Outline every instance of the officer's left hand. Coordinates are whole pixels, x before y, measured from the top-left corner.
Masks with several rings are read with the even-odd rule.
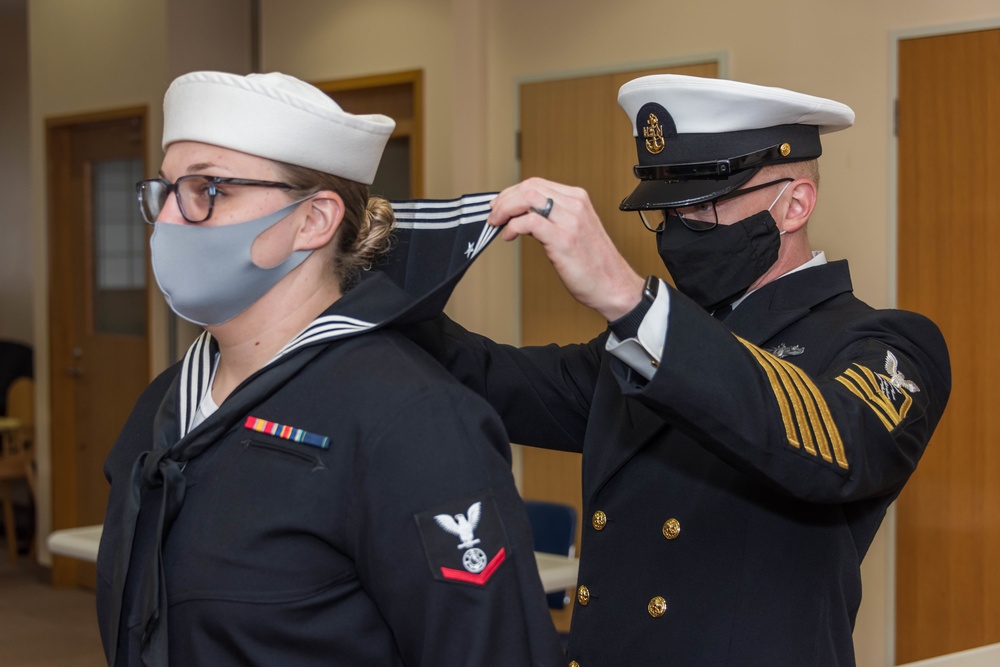
[[[537,178],[531,178],[504,190],[493,200],[488,222],[495,227],[507,223],[500,236],[507,242],[525,234],[539,241],[568,291],[580,303],[597,311],[609,321],[617,320],[640,302],[644,282],[620,254],[607,234],[585,190]],[[531,209],[543,210],[549,197],[554,202],[547,218]]]

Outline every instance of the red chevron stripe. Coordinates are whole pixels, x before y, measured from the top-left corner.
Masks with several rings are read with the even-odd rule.
[[[505,559],[505,551],[502,547],[497,554],[487,565],[482,572],[475,574],[466,571],[442,567],[441,570],[442,574],[446,579],[460,581],[480,585],[484,585]]]

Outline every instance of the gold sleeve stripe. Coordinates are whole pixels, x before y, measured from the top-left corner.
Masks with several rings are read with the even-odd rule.
[[[814,425],[815,436],[820,455],[826,462],[832,462],[835,457],[838,465],[843,468],[847,469],[847,454],[844,450],[844,444],[825,400],[817,387],[801,368],[769,354],[767,357],[782,367],[793,379],[796,390],[802,394],[804,403],[809,416],[809,423]],[[834,449],[831,457],[830,448]]]
[[[912,396],[901,389],[897,389],[897,392],[904,397],[899,409],[896,408],[892,400],[881,391],[882,384],[877,376],[871,369],[856,364],[856,367],[861,370],[871,386],[878,389],[878,396],[881,403],[891,416],[892,421],[897,425],[905,418],[912,404]]]
[[[810,421],[816,411],[810,409],[809,402],[805,400],[794,379],[782,365],[777,363],[778,359],[760,350],[755,350],[755,356],[760,364],[765,367],[771,367],[780,381],[782,393],[787,395],[793,411],[802,447],[813,456],[817,455],[817,449],[810,426]],[[778,389],[772,384],[776,394]]]
[[[848,469],[848,464],[843,443],[828,406],[819,389],[799,367],[782,360],[743,339],[737,337],[748,349],[764,371],[770,383],[773,394],[777,401],[785,429],[788,443],[795,448],[801,447],[814,456],[818,455],[828,462],[836,461],[837,465],[843,469]]]
[[[846,371],[844,375],[836,377],[836,380],[842,384],[862,401],[868,405],[884,425],[886,429],[890,431],[894,428],[893,425],[877,404],[876,399],[867,392],[863,385],[854,384],[857,380],[852,371]]]
[[[829,407],[818,388],[808,377],[802,369],[795,365],[785,362],[785,366],[792,372],[800,377],[802,384],[806,387],[814,402],[819,415],[819,422],[826,430],[830,445],[833,450],[833,456],[841,467],[847,469],[846,453],[843,443]]]
[[[789,403],[784,393],[775,390],[774,395],[778,403],[779,409],[783,422],[786,433],[786,438],[789,444],[798,449],[800,445],[792,419]],[[774,369],[767,364],[760,363],[769,379],[772,389],[778,387],[779,383]],[[753,355],[761,362],[762,351],[739,338],[740,341],[744,343]]]
[[[869,383],[867,378],[852,368],[848,368],[837,380],[846,385],[863,401],[873,410],[889,431],[894,427],[892,414],[894,410],[886,408],[883,395]]]
[[[899,394],[903,396],[903,400],[898,410],[892,400],[883,393],[879,376],[866,367],[856,364],[851,368],[847,369],[837,380],[850,390],[871,408],[882,422],[886,429],[891,431],[904,420],[912,404],[912,397],[906,391],[898,390]]]
[[[812,390],[813,386],[798,368],[786,363],[784,367],[796,389],[800,393],[808,415],[809,424],[822,424],[822,420],[816,394]],[[822,428],[817,428],[815,434],[816,445],[822,458],[828,462],[832,462],[829,439],[827,435]]]

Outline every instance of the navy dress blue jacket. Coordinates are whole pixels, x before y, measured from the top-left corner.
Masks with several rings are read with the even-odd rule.
[[[393,332],[380,330],[307,348],[313,356],[285,377],[259,376],[229,398],[210,419],[228,422],[201,453],[182,464],[183,502],[161,542],[166,601],[165,640],[171,666],[249,666],[537,665],[546,667],[563,662],[534,561],[529,523],[511,474],[508,439],[500,421],[486,403],[458,383],[410,341]],[[117,665],[142,665],[145,626],[141,565],[155,551],[161,488],[144,480],[127,576],[119,607],[114,584],[122,563],[123,521],[133,487],[133,466],[152,446],[155,431],[172,427],[157,420],[185,374],[176,366],[148,386],[105,463],[112,491],[98,560],[98,618],[106,651],[116,644]],[[259,398],[239,403],[256,382],[268,384]],[[473,524],[470,539],[457,533],[458,514]],[[462,560],[470,551],[481,560],[466,567]],[[293,428],[309,435],[299,442]]]
[[[847,263],[840,261],[790,274],[753,293],[722,323],[673,289],[661,363],[648,382],[605,350],[606,333],[583,345],[517,348],[496,344],[447,321],[410,329],[409,334],[498,410],[514,443],[582,452],[584,527],[578,595],[573,614],[568,659],[584,667],[625,665],[842,667],[854,664],[852,631],[861,596],[860,564],[887,510],[912,473],[944,409],[951,388],[947,349],[938,328],[924,316],[902,311],[873,309],[853,296]]]

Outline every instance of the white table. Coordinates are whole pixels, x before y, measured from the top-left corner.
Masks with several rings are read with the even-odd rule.
[[[96,561],[102,530],[101,524],[76,528],[53,531],[48,537],[47,544],[50,553],[90,562]],[[579,568],[579,561],[575,558],[545,553],[536,552],[535,556],[543,586],[547,593],[556,592],[575,587]]]
[[[579,559],[571,557],[539,552],[534,552],[544,590],[548,593],[557,592],[576,587],[579,567]]]
[[[994,667],[1000,663],[1000,643],[989,645],[925,660],[909,663],[899,667]]]
[[[96,562],[103,525],[94,525],[77,528],[58,530],[49,534],[46,544],[50,552],[57,555],[70,557],[89,562]]]

